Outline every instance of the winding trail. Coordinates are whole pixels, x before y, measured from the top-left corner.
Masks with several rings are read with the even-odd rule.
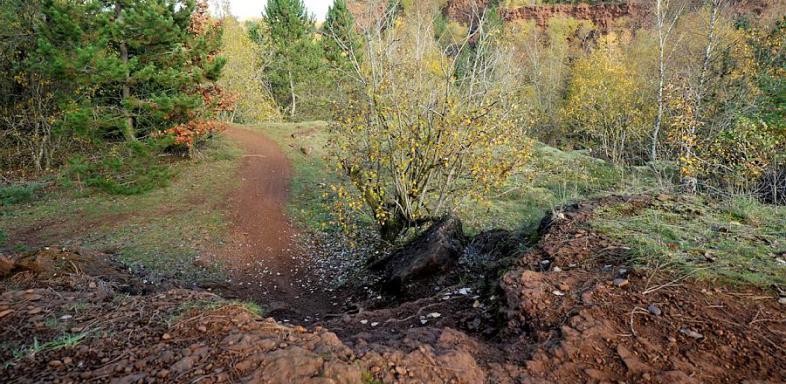
[[[330,295],[315,285],[308,253],[299,245],[302,234],[291,224],[285,213],[288,200],[292,168],[289,160],[276,143],[257,130],[241,127],[232,127],[225,133],[245,151],[238,173],[241,185],[230,194],[227,203],[231,213],[232,230],[229,239],[215,255],[230,273],[232,279],[228,294],[237,298],[261,303],[267,315],[283,319],[290,317],[296,322],[309,322],[320,318],[332,310]]]

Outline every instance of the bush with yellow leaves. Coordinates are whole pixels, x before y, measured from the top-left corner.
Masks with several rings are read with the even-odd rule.
[[[467,60],[467,55],[458,54],[448,55],[441,51],[433,38],[432,23],[434,8],[416,4],[406,9],[391,29],[365,30],[367,44],[357,76],[365,88],[364,96],[337,111],[336,123],[332,125],[330,147],[339,172],[345,175],[352,187],[334,186],[341,212],[363,212],[374,218],[385,241],[394,241],[407,229],[426,223],[451,212],[457,207],[483,198],[499,186],[529,158],[531,144],[511,112],[517,108],[509,94],[516,66],[509,61],[512,56],[492,41],[495,32],[483,30],[482,25],[464,38],[475,42],[469,64],[460,63],[471,70],[459,77],[455,76],[458,60]],[[345,225],[350,217],[339,214]]]

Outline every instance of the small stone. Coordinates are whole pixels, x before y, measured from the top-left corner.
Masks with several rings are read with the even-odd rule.
[[[652,315],[659,316],[663,313],[662,312],[656,305],[652,304],[650,304],[647,308],[648,312],[652,314]]]
[[[620,278],[615,278],[612,283],[615,287],[622,288],[626,287],[629,283],[629,281],[628,279]]]
[[[73,316],[71,315],[64,315],[60,317],[60,320],[63,321],[67,321],[73,318]]]
[[[371,325],[373,327],[375,327],[379,325],[379,322],[372,322]]]
[[[781,304],[786,305],[786,297],[782,297],[778,299],[779,304]],[[1,318],[3,316],[1,315],[0,315]]]
[[[361,322],[360,323],[365,325],[366,324],[368,323],[368,320],[364,319],[359,321]]]
[[[423,319],[420,320],[421,324],[426,324],[428,321],[429,320]]]
[[[552,290],[552,294],[556,295],[557,296],[564,296],[565,294],[565,293],[559,290],[554,290],[553,292]]]
[[[64,357],[62,361],[64,365],[70,365],[73,361],[71,357]]]
[[[557,266],[556,266],[552,269],[554,273],[555,272],[560,272],[563,270]]]
[[[473,308],[479,308],[481,305],[481,303],[477,300],[476,299],[473,303]]]
[[[59,360],[52,360],[53,361],[49,361],[48,365],[51,367],[55,367],[54,368],[62,366],[64,364]]]
[[[198,331],[203,333],[207,331],[207,327],[203,325],[199,325],[197,328]]]
[[[167,333],[166,333],[161,336],[162,341],[163,340],[167,340],[171,339],[171,335],[170,335]]]
[[[427,317],[433,318],[437,318],[441,317],[441,314],[437,312],[432,312],[427,315]]]
[[[682,328],[681,330],[680,328],[680,333],[681,333],[696,340],[701,339],[705,337],[700,333],[694,330],[686,328]]]
[[[21,297],[25,300],[32,301],[37,301],[41,299],[42,297],[43,296],[33,293],[28,293],[24,295]]]

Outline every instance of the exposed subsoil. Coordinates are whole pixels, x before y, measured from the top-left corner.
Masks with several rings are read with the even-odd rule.
[[[133,289],[133,276],[114,265],[110,257],[55,250],[37,253],[38,261],[0,260],[12,277],[0,281],[0,361],[0,376],[11,382],[93,382],[152,383],[156,382],[353,383],[376,380],[386,383],[564,383],[593,382],[694,383],[785,382],[786,378],[786,307],[773,291],[681,280],[667,272],[659,273],[629,266],[624,247],[592,231],[586,222],[601,205],[630,201],[633,210],[659,203],[657,199],[612,197],[571,206],[552,214],[541,226],[538,242],[528,250],[514,255],[515,264],[499,279],[488,278],[496,288],[467,276],[458,281],[448,278],[431,293],[407,301],[391,302],[389,308],[363,309],[308,329],[260,318],[244,308],[210,293],[162,288],[156,292]],[[71,344],[47,343],[64,335],[79,339]]]
[[[291,164],[276,142],[255,131],[240,127],[232,127],[225,133],[229,138],[237,142],[244,152],[238,175],[240,186],[231,193],[227,201],[227,208],[231,212],[229,221],[233,226],[225,243],[221,248],[202,256],[206,261],[221,264],[231,277],[230,283],[216,288],[224,296],[261,303],[268,314],[297,323],[310,323],[336,311],[336,299],[314,274],[313,254],[304,248],[308,240],[291,224],[286,215],[292,169]]]

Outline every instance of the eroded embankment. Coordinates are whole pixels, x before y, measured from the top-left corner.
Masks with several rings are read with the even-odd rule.
[[[128,276],[104,272],[99,277],[86,275],[86,264],[112,261],[77,260],[57,251],[43,256],[62,261],[34,272],[16,262],[13,276],[2,281],[0,301],[0,336],[5,344],[0,356],[5,363],[2,374],[13,382],[79,382],[83,381],[150,382],[327,382],[352,383],[375,380],[406,383],[629,382],[739,382],[745,380],[786,381],[786,314],[770,292],[684,281],[629,265],[624,247],[591,231],[586,223],[598,206],[626,201],[634,210],[659,201],[644,197],[627,198],[615,197],[570,206],[544,221],[537,245],[515,256],[515,264],[500,279],[499,289],[483,288],[480,281],[460,280],[458,285],[448,278],[438,294],[422,295],[374,309],[362,309],[331,319],[309,329],[288,326],[255,315],[246,306],[228,302],[212,294],[187,290],[149,291],[129,288]]]

